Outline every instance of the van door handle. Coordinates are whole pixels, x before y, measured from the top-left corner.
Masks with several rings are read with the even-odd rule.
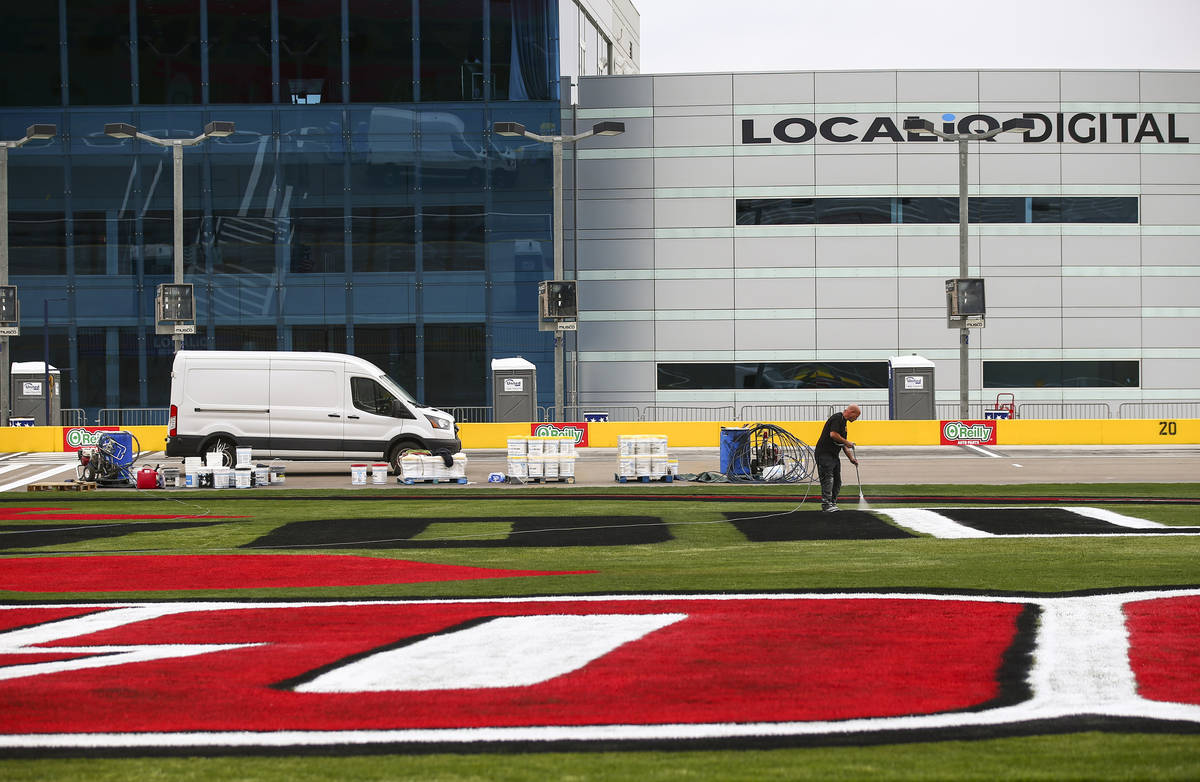
[[[329,417],[333,418],[340,417],[340,414],[334,414],[330,413],[332,414],[328,414],[328,418]]]
[[[360,417],[356,415],[350,415],[346,417],[349,419],[358,420]]]

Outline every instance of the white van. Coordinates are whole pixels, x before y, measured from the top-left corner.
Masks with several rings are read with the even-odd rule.
[[[183,351],[176,354],[173,365],[166,455],[172,457],[199,456],[212,452],[224,452],[225,465],[233,465],[235,447],[251,447],[254,457],[386,459],[398,470],[400,457],[409,449],[457,452],[462,449],[454,418],[446,412],[421,405],[381,369],[356,356],[333,353],[258,351]]]

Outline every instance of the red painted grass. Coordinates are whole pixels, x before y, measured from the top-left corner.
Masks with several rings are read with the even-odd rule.
[[[246,555],[156,556],[99,556],[19,558],[0,561],[0,590],[28,592],[107,592],[285,588],[374,585],[588,573],[596,571],[547,571],[495,569],[345,555]]]

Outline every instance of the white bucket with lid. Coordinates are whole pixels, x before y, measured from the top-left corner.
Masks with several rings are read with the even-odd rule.
[[[242,447],[240,446],[236,448],[236,459],[235,466],[250,465],[252,456],[252,449],[249,447]]]
[[[224,467],[212,467],[213,483],[213,488],[218,489],[226,489],[232,487],[233,472],[230,468]]]
[[[352,485],[365,485],[367,478],[367,464],[350,464],[351,480]]]
[[[253,471],[251,467],[247,466],[242,466],[234,469],[234,488],[242,489],[245,488],[251,488],[252,484],[252,475]]]
[[[212,468],[223,466],[223,454],[220,452],[207,452],[205,459],[205,466]]]
[[[386,484],[388,473],[388,463],[375,463],[371,465],[371,479],[373,484]]]

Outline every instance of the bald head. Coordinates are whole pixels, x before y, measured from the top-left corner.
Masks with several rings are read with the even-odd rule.
[[[846,421],[851,422],[855,421],[860,417],[861,413],[859,406],[851,404],[844,409],[843,414]]]

